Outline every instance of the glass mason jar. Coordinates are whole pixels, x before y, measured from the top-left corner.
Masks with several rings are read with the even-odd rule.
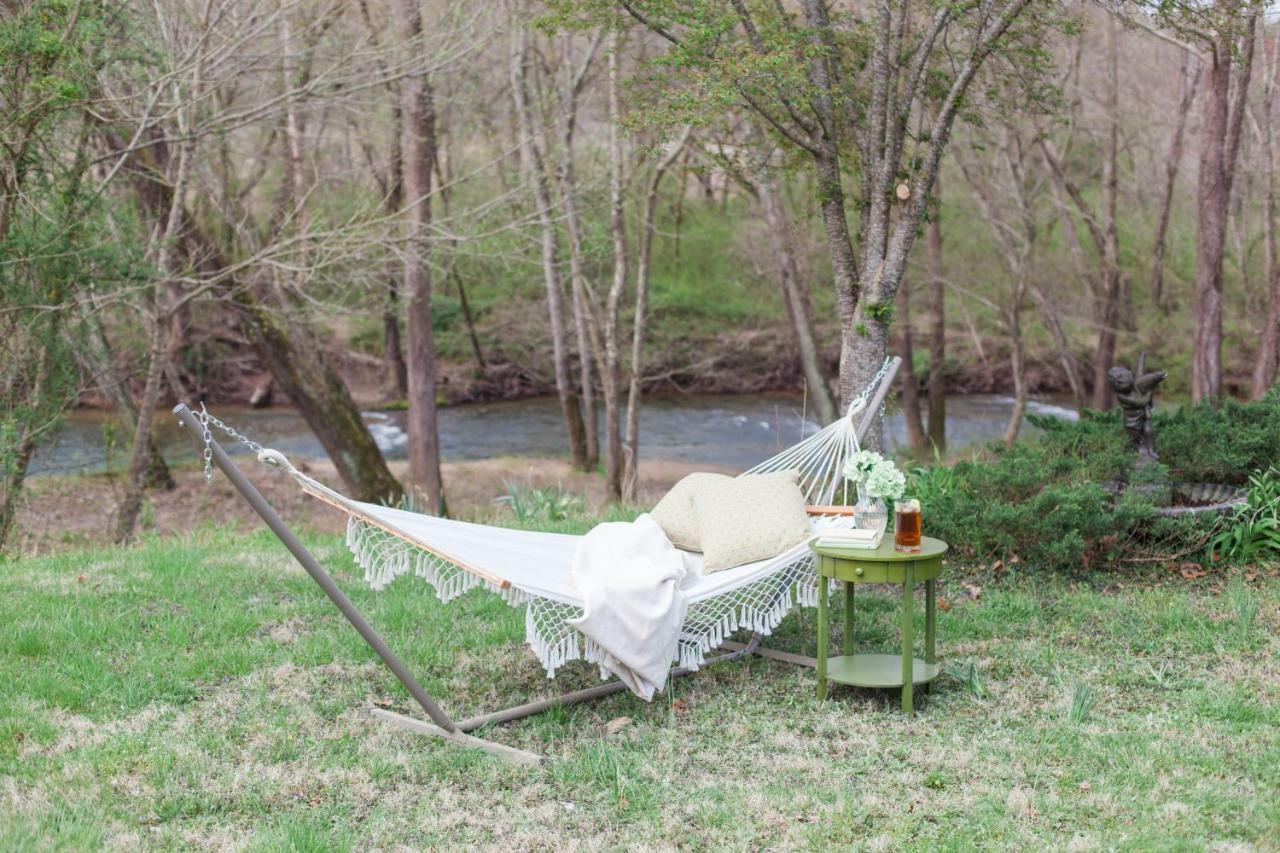
[[[881,537],[887,528],[888,516],[886,504],[882,498],[869,495],[864,484],[859,483],[857,487],[858,499],[854,509],[854,525],[859,529],[871,530],[875,531],[877,537]]]

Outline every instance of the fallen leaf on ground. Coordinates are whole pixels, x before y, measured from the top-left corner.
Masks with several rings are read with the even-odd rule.
[[[688,704],[684,699],[678,698],[672,702],[673,710],[677,713],[685,713],[688,709]]]
[[[1092,789],[1091,783],[1087,780],[1080,782],[1078,787],[1082,791],[1088,791]]]
[[[938,596],[936,599],[936,605],[939,610],[944,611],[949,611],[951,608],[951,603],[948,599]]]
[[[606,723],[605,727],[607,734],[613,734],[632,723],[631,718],[624,716],[610,720]]]
[[[966,583],[963,585],[966,592],[972,599],[977,600],[981,598],[982,592],[982,588],[974,584]]]

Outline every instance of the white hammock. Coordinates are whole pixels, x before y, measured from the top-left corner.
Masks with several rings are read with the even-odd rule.
[[[570,579],[570,567],[580,536],[509,529],[440,518],[350,499],[298,470],[280,452],[252,445],[261,461],[288,472],[305,492],[349,514],[346,541],[371,587],[380,591],[400,576],[411,572],[429,582],[442,602],[448,602],[474,588],[485,587],[513,606],[526,606],[526,641],[551,678],[567,662],[578,659],[599,663],[603,651],[568,622],[582,616],[582,602]],[[697,578],[685,591],[690,603],[679,641],[678,664],[694,670],[735,631],[742,628],[769,635],[795,604],[816,605],[816,578],[808,541],[776,557]],[[842,466],[876,418],[900,360],[888,359],[874,379],[839,420],[745,473],[799,470],[801,487],[809,504],[830,505],[843,478]],[[244,440],[204,411],[200,416],[206,427],[211,423]],[[841,519],[815,519],[815,530],[847,522]],[[693,555],[700,568],[701,555]]]

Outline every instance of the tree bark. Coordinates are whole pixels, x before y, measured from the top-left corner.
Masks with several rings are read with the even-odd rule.
[[[1014,384],[1014,404],[1003,437],[1004,446],[1011,446],[1017,439],[1025,412],[1027,400],[1027,387],[1025,375],[1025,354],[1021,328],[1021,320],[1019,307],[1015,301],[1011,311],[1008,323],[1010,338],[1010,363]]]
[[[605,409],[605,447],[604,458],[606,499],[620,502],[622,494],[622,442],[620,418],[619,316],[620,304],[627,278],[628,263],[623,202],[623,158],[619,127],[621,116],[620,91],[620,40],[617,29],[613,29],[609,38],[607,83],[609,124],[608,131],[610,226],[612,239],[613,275],[606,303],[603,322],[604,354],[601,375]]]
[[[929,373],[927,384],[928,404],[928,438],[934,453],[942,457],[946,451],[946,396],[945,379],[946,333],[945,288],[940,220],[941,196],[940,189],[935,183],[935,195],[938,199],[939,213],[928,222],[925,227],[926,249],[926,268],[929,280]]]
[[[1108,16],[1107,45],[1108,49],[1107,66],[1106,110],[1108,118],[1108,134],[1103,173],[1103,184],[1105,211],[1102,228],[1100,280],[1101,284],[1098,339],[1093,368],[1093,408],[1100,411],[1111,407],[1113,395],[1107,375],[1114,361],[1119,317],[1121,281],[1118,252],[1117,207],[1118,197],[1119,99],[1118,51],[1115,16]]]
[[[589,69],[597,52],[603,33],[598,29],[593,35],[581,65],[575,65],[571,36],[566,33],[562,38],[562,60],[566,77],[565,90],[562,96],[563,113],[560,180],[568,242],[572,304],[579,365],[579,383],[585,444],[586,470],[594,470],[599,463],[600,449],[594,377],[594,349],[591,336],[591,302],[584,265],[581,223],[577,205],[579,191],[574,160],[579,98]]]
[[[432,165],[436,136],[434,94],[427,73],[416,66],[424,59],[419,55],[422,26],[417,0],[399,0],[397,8],[405,58],[412,69],[401,82],[402,111],[401,159],[404,172],[404,194],[407,207],[403,289],[407,314],[406,337],[407,342],[409,490],[424,511],[442,516],[445,512],[445,500],[441,469],[436,407],[436,382],[431,300],[432,274],[428,261],[432,205]]]
[[[927,442],[919,398],[919,380],[914,370],[913,359],[914,346],[911,310],[911,282],[905,278],[899,288],[897,303],[899,334],[899,354],[902,359],[899,375],[902,383],[901,401],[906,425],[909,453],[917,458],[926,454]]]
[[[1265,242],[1267,275],[1270,286],[1270,295],[1267,313],[1260,336],[1259,351],[1252,379],[1251,396],[1255,399],[1261,399],[1275,382],[1280,362],[1280,261],[1277,244],[1278,213],[1277,186],[1277,158],[1274,126],[1276,89],[1278,84],[1277,74],[1280,69],[1280,45],[1274,37],[1266,41],[1265,66],[1266,79],[1262,104],[1262,117],[1260,133],[1265,161],[1265,221],[1266,229]]]
[[[1222,394],[1221,358],[1223,311],[1223,262],[1232,183],[1236,166],[1241,125],[1251,70],[1257,7],[1253,6],[1246,23],[1238,75],[1232,73],[1236,48],[1235,28],[1230,21],[1222,25],[1204,59],[1199,170],[1197,185],[1197,262],[1193,309],[1194,322],[1191,393],[1193,403],[1217,400]],[[1217,5],[1232,15],[1238,4],[1225,0]],[[1235,104],[1231,99],[1233,75],[1237,78]]]
[[[656,165],[648,183],[643,208],[640,241],[637,259],[635,303],[624,444],[623,452],[624,466],[622,489],[622,500],[634,504],[638,493],[639,421],[644,344],[647,318],[648,292],[651,256],[659,189],[663,179],[686,145],[691,130],[687,125],[669,153]]]
[[[401,330],[400,279],[401,272],[395,262],[388,262],[385,302],[383,317],[385,354],[397,399],[408,400],[408,370],[403,351]],[[403,168],[401,156],[401,138],[403,134],[403,124],[399,99],[401,95],[397,86],[390,89],[393,102],[391,112],[392,121],[385,195],[386,199],[385,207],[391,215],[399,215],[403,200]]]
[[[149,466],[152,417],[138,417],[135,424],[125,492],[116,514],[116,522],[113,538],[116,543],[128,543],[134,535],[137,519],[140,512]],[[143,396],[139,407],[142,413],[154,413],[158,403],[163,375],[163,344],[165,321],[159,305],[155,304],[153,308],[153,316],[149,318],[150,327],[147,368]]]
[[[31,434],[26,434],[18,441],[12,463],[0,469],[0,538],[0,553],[4,552],[12,532],[27,471],[36,448],[36,442]]]

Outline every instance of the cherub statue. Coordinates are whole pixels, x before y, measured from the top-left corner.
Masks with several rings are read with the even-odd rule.
[[[1145,352],[1139,354],[1136,372],[1122,366],[1113,366],[1108,373],[1108,382],[1115,393],[1117,401],[1124,415],[1124,424],[1131,437],[1138,452],[1140,462],[1152,462],[1157,460],[1150,422],[1153,406],[1154,389],[1168,376],[1166,371],[1145,372]]]

